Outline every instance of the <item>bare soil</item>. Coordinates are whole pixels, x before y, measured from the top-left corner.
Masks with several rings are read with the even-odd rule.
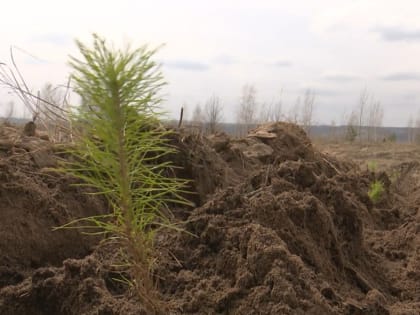
[[[180,151],[171,158],[181,167],[175,175],[191,180],[189,196],[196,205],[192,208],[173,208],[173,220],[182,221],[185,232],[164,231],[157,236],[156,243],[158,264],[154,271],[161,294],[169,309],[168,314],[379,314],[417,315],[420,311],[420,189],[419,185],[420,165],[416,155],[405,153],[407,158],[396,163],[379,163],[376,170],[369,169],[364,164],[369,157],[354,161],[361,149],[348,149],[353,155],[345,160],[340,146],[315,148],[302,129],[292,124],[279,123],[260,126],[243,139],[232,139],[222,133],[207,138],[181,131],[173,136],[173,143]],[[0,314],[32,315],[51,314],[147,314],[129,288],[114,280],[120,276],[112,269],[114,249],[97,246],[98,240],[84,236],[79,231],[57,230],[52,228],[75,218],[105,212],[107,208],[104,202],[71,185],[75,181],[51,170],[56,165],[57,149],[48,142],[34,137],[22,137],[12,130],[3,130],[0,142]],[[375,205],[367,195],[371,183],[378,179],[384,183],[385,191]]]

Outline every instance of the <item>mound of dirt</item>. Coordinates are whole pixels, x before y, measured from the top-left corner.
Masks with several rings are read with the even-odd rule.
[[[246,162],[261,166],[249,173],[243,184],[216,193],[211,200],[190,214],[186,228],[191,234],[182,234],[165,241],[163,247],[170,248],[180,264],[164,265],[159,274],[163,274],[162,291],[172,299],[174,295],[180,303],[179,314],[335,314],[361,310],[386,314],[386,305],[374,305],[365,299],[374,289],[392,296],[388,289],[389,285],[382,277],[382,273],[363,244],[363,218],[370,216],[368,209],[371,205],[366,194],[368,184],[353,174],[358,169],[351,165],[340,163],[313,150],[308,139],[300,129],[284,124],[277,124],[262,127],[253,131],[248,139],[242,140],[242,153],[252,151],[261,143],[269,146],[274,150],[270,161],[255,161],[257,154],[244,154]]]
[[[419,220],[418,203],[408,202],[397,184],[414,182],[413,171],[396,181],[390,179],[387,174],[376,174],[362,170],[352,162],[344,162],[315,150],[303,130],[293,124],[276,123],[255,128],[245,139],[232,139],[224,134],[216,134],[209,138],[181,133],[175,134],[173,141],[180,151],[171,158],[183,169],[177,170],[177,176],[191,179],[192,197],[198,207],[174,212],[179,219],[185,220],[184,229],[189,233],[161,232],[155,240],[159,255],[156,273],[161,294],[173,314],[418,314],[420,303],[419,280]],[[37,271],[32,267],[0,291],[0,314],[146,314],[127,287],[111,279],[120,277],[112,270],[112,249],[97,248],[92,254],[82,259],[69,259],[64,261],[63,266],[43,267],[51,262],[45,260]],[[380,202],[374,204],[367,195],[371,182],[379,178],[388,184]],[[84,207],[78,208],[75,204],[72,209],[65,207],[70,217],[84,214]],[[58,191],[71,194],[67,185],[53,186]],[[50,242],[60,255],[77,258],[79,253],[66,255]],[[54,179],[34,177],[45,185]],[[50,216],[44,210],[38,215],[44,220]],[[416,188],[409,193],[420,196]],[[16,165],[15,172],[24,166]],[[20,242],[31,242],[22,237]],[[87,199],[78,205],[86,205]]]
[[[64,259],[71,257],[83,257],[90,253],[97,242],[94,238],[83,236],[80,232],[73,230],[65,230],[53,231],[53,228],[60,226],[82,216],[104,213],[107,208],[104,202],[96,198],[87,195],[79,188],[72,186],[75,182],[71,179],[52,171],[48,168],[56,165],[56,160],[51,143],[35,137],[20,136],[19,132],[13,128],[8,128],[0,134],[0,250],[0,287],[19,282],[31,271],[42,266],[55,265],[60,265]]]
[[[28,278],[15,287],[11,286],[5,288],[1,291],[0,308],[1,314],[20,314],[35,315],[58,314],[84,314],[88,315],[105,314],[112,314],[143,315],[147,314],[138,303],[130,303],[129,297],[119,298],[113,297],[109,291],[113,292],[112,287],[106,283],[113,283],[112,274],[103,271],[103,263],[93,256],[78,260],[74,259],[68,259],[63,262],[63,268],[39,268]]]
[[[185,133],[172,133],[171,145],[177,148],[177,153],[168,157],[177,168],[175,170],[177,177],[190,180],[189,189],[191,193],[186,197],[192,201],[198,206],[203,204],[216,190],[225,188],[239,183],[242,179],[231,168],[228,164],[212,147],[213,143],[201,135]]]

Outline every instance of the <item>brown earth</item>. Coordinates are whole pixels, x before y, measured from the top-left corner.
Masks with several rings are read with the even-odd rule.
[[[231,139],[222,133],[208,137],[180,132],[174,136],[173,142],[180,150],[172,159],[183,169],[177,170],[177,175],[191,180],[192,199],[197,207],[193,209],[174,209],[174,219],[186,221],[183,225],[187,233],[163,232],[157,236],[158,261],[156,273],[162,298],[174,314],[420,314],[420,241],[419,186],[420,162],[407,160],[386,170],[370,170],[351,161],[344,161],[331,152],[326,154],[313,147],[303,130],[293,124],[277,123],[256,128],[245,139]],[[73,181],[46,168],[55,164],[54,146],[35,137],[21,137],[6,130],[0,140],[0,251],[0,314],[32,315],[55,314],[147,314],[130,290],[113,279],[120,277],[112,267],[112,249],[92,246],[97,240],[87,238],[76,231],[51,231],[53,227],[75,218],[103,212],[106,207],[103,203],[70,185]],[[378,178],[384,183],[385,192],[374,205],[367,195],[371,182]]]

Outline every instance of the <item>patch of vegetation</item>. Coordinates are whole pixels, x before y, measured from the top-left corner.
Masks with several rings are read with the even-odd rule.
[[[179,203],[189,203],[181,197],[187,181],[166,176],[173,166],[165,157],[175,151],[168,143],[168,132],[160,123],[161,112],[159,108],[160,100],[158,95],[164,82],[159,67],[152,59],[156,50],[146,48],[118,50],[107,45],[104,39],[94,34],[92,49],[77,40],[82,59],[71,57],[72,78],[75,83],[75,91],[83,98],[83,104],[73,113],[72,124],[79,133],[75,139],[75,144],[69,152],[73,159],[64,163],[64,171],[82,180],[85,186],[89,186],[107,199],[112,209],[110,214],[79,219],[60,228],[77,228],[81,226],[104,236],[105,240],[117,245],[120,250],[121,261],[116,262],[122,273],[128,273],[133,277],[126,280],[137,293],[149,314],[168,313],[160,299],[151,274],[156,257],[153,246],[154,237],[160,227],[175,228],[163,214],[168,212],[168,204]]]
[[[358,134],[357,131],[356,127],[352,125],[348,125],[346,131],[345,139],[351,143],[353,143],[356,139]]]
[[[378,202],[382,196],[384,191],[384,186],[382,182],[378,180],[375,180],[375,181],[371,183],[370,188],[368,192],[368,195],[371,200],[374,204]]]
[[[370,172],[376,172],[377,168],[377,162],[375,161],[370,161],[367,163],[367,167]]]
[[[401,175],[401,172],[397,170],[393,170],[390,175],[389,177],[391,182],[391,183],[395,184],[399,179]]]
[[[386,141],[394,143],[397,141],[397,137],[396,133],[391,133],[386,139]]]

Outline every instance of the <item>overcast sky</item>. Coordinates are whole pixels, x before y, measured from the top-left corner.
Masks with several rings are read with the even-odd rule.
[[[416,115],[420,105],[420,1],[355,0],[231,1],[156,0],[150,1],[121,0],[115,1],[74,0],[70,1],[47,0],[27,1],[15,0],[2,2],[0,25],[0,61],[10,63],[9,48],[14,45],[16,60],[28,84],[35,90],[47,82],[64,84],[69,74],[68,56],[77,54],[74,38],[89,44],[93,31],[118,44],[130,43],[134,45],[148,44],[152,47],[165,44],[156,57],[163,65],[163,72],[169,84],[165,90],[165,107],[175,114],[185,102],[190,113],[198,102],[202,104],[214,93],[223,101],[225,121],[233,121],[243,85],[252,83],[257,89],[257,98],[261,103],[279,99],[281,90],[285,113],[308,87],[316,92],[315,121],[319,123],[342,122],[343,115],[357,105],[361,90],[366,87],[383,106],[385,111],[384,125],[405,126],[410,115]],[[0,113],[4,110],[9,97],[0,86]]]

